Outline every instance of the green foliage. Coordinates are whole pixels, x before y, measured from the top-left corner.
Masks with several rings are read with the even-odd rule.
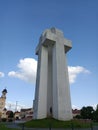
[[[7,119],[5,118],[0,119],[3,121],[1,122],[6,122]]]
[[[94,112],[94,117],[93,115],[94,120],[98,122],[98,104],[97,107],[95,111]]]
[[[93,116],[94,110],[92,106],[88,106],[86,107],[82,107],[81,112],[81,117],[84,119],[93,119]]]
[[[13,118],[14,116],[14,114],[11,110],[10,113],[8,117],[9,118]]]
[[[77,119],[81,119],[82,118],[81,115],[77,115],[73,118]]]
[[[95,111],[92,106],[82,107],[81,111],[81,115],[80,115],[82,119],[90,119],[94,121],[98,122],[98,104]],[[77,117],[76,117],[76,118],[80,119]]]

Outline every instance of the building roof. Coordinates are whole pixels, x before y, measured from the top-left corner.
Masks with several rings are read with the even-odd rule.
[[[76,109],[71,111],[73,112],[71,113],[76,114],[80,114],[80,110]]]
[[[25,109],[21,109],[21,112],[24,112],[32,110],[32,108],[29,108]]]
[[[19,113],[21,112],[17,111],[13,114],[21,114]]]

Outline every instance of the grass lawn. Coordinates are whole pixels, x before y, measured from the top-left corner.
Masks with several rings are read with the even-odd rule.
[[[89,122],[87,122],[83,120],[77,120],[65,121],[61,121],[51,118],[47,118],[45,119],[33,120],[29,121],[24,124],[26,126],[24,127],[35,128],[50,128],[48,127],[57,128],[73,128],[71,127],[78,128],[87,128],[91,126],[91,123]]]
[[[4,123],[0,123],[0,130],[21,130],[19,129],[11,128],[7,128]]]
[[[92,123],[96,126],[98,126],[98,122],[96,122]]]

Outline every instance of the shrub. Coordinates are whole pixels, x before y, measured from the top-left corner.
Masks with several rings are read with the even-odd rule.
[[[2,122],[6,122],[7,119],[6,118],[2,118],[1,120]]]

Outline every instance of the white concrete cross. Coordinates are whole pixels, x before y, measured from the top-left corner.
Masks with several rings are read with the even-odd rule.
[[[37,119],[46,118],[47,116],[51,116],[59,120],[68,120],[72,119],[72,112],[70,94],[69,81],[67,63],[66,58],[66,54],[72,47],[71,41],[64,38],[63,32],[55,28],[50,28],[52,29],[48,29],[43,32],[40,38],[38,46],[36,48],[36,53],[38,56],[38,65],[37,70],[36,87],[35,93],[34,108],[34,118]]]

